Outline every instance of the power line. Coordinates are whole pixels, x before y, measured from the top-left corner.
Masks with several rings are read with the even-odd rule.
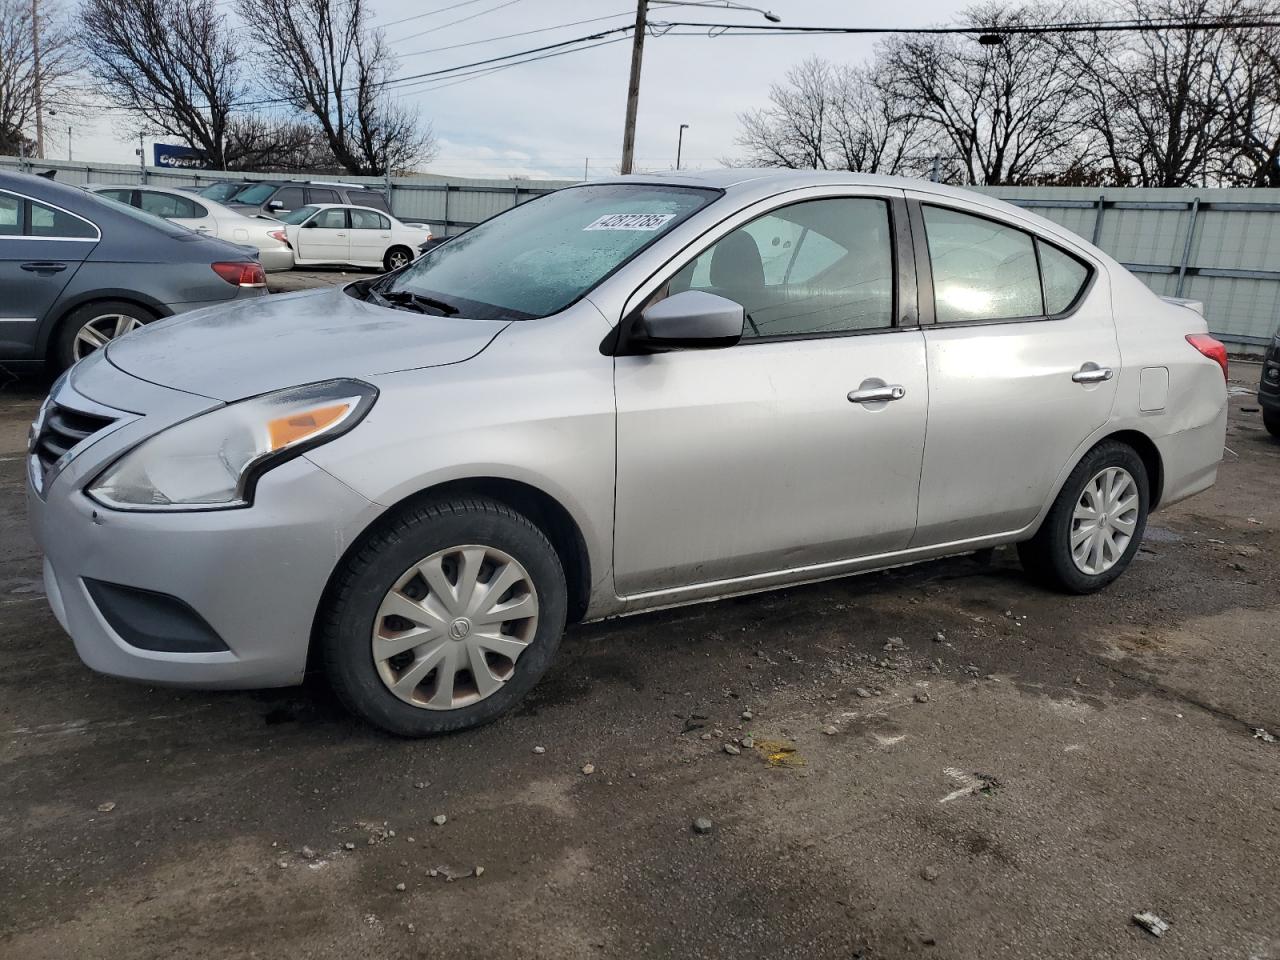
[[[992,35],[1027,34],[1034,35],[1115,32],[1151,32],[1163,30],[1187,31],[1254,28],[1280,26],[1280,17],[1221,17],[1206,19],[1157,19],[1081,22],[1035,25],[1024,24],[923,27],[868,27],[790,26],[716,23],[677,21],[649,21],[653,36],[775,36],[798,35],[884,35],[901,34],[924,35]],[[675,28],[696,28],[687,32],[675,32]]]
[[[614,19],[620,16],[632,16],[632,11],[623,11],[610,15],[590,18],[563,23],[552,26],[527,30],[519,32],[439,47],[397,54],[398,58],[403,58],[491,43],[493,42],[563,29],[568,27]]]
[[[392,43],[398,43],[413,39],[451,27],[455,25],[469,21],[522,1],[520,0],[507,0],[494,6],[455,20],[407,36],[394,39]]]
[[[481,0],[461,0],[461,2],[456,3],[437,9],[413,15],[383,24],[378,25],[384,27],[395,26],[407,22],[432,16],[462,7],[471,5]]]
[[[512,67],[588,50],[626,40],[624,35],[569,49],[561,50],[512,62],[460,73],[452,73],[442,78],[422,80],[397,88],[401,92],[412,90],[416,92],[427,90],[435,90],[491,75]]]

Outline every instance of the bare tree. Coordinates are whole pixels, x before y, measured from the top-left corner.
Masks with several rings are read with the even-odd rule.
[[[1071,57],[1082,78],[1081,94],[1089,109],[1086,122],[1098,134],[1116,182],[1149,187],[1174,187],[1208,182],[1229,128],[1228,86],[1223,61],[1232,59],[1234,30],[1223,27],[1192,30],[1157,30],[1128,35],[1095,36],[1091,41],[1059,45]],[[1140,19],[1217,20],[1246,12],[1241,0],[1125,0],[1123,5],[1106,8],[1113,14]]]
[[[365,176],[410,169],[434,156],[434,139],[429,126],[422,124],[414,110],[394,100],[386,86],[395,74],[396,61],[381,31],[370,27],[366,0],[240,0],[242,17],[263,53],[281,66],[272,80],[295,107],[313,116],[335,161],[349,173]]]
[[[57,9],[46,3],[41,19],[39,54],[37,59],[32,30],[32,6],[27,0],[0,0],[0,154],[16,154],[32,148],[37,106],[36,95],[38,77],[40,84],[42,105],[46,113],[78,115],[79,92],[73,81],[75,72],[79,67],[79,55],[65,21]]]
[[[83,38],[95,76],[112,97],[136,112],[132,130],[145,128],[167,133],[202,151],[213,167],[229,168],[228,133],[233,112],[247,94],[241,50],[215,0],[85,0],[81,10]]]
[[[768,107],[740,115],[742,130],[736,142],[748,152],[744,163],[798,169],[839,169],[877,173],[897,173],[903,171],[919,125],[914,118],[898,116],[885,88],[870,69],[853,66],[836,66],[813,56],[787,72],[785,83],[771,85]]]
[[[1216,179],[1232,186],[1263,187],[1280,187],[1280,30],[1272,26],[1233,31],[1228,40],[1230,55],[1220,57],[1215,66],[1223,91],[1224,114],[1222,134],[1213,171]]]
[[[1078,103],[1078,72],[1063,47],[1034,34],[1002,33],[1000,28],[1069,19],[1063,7],[1009,7],[992,3],[966,10],[965,19],[986,34],[1000,38],[995,43],[979,44],[974,38],[960,35],[911,35],[889,39],[880,45],[878,70],[884,71],[885,83],[901,115],[918,120],[931,140],[941,145],[940,153],[958,162],[969,184],[1021,184],[1052,169],[1081,164],[1091,151]]]

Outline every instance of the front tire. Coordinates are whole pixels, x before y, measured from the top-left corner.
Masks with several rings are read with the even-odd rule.
[[[134,304],[121,301],[99,301],[76,308],[60,324],[52,346],[51,359],[60,371],[85,356],[105,346],[111,341],[155,320],[154,314]]]
[[[1046,586],[1069,593],[1084,594],[1099,591],[1122,574],[1138,550],[1144,533],[1150,503],[1149,480],[1144,462],[1133,448],[1117,441],[1105,441],[1089,451],[1071,473],[1034,538],[1018,545],[1019,557],[1027,573]]]
[[[317,641],[326,673],[340,700],[356,714],[392,734],[417,737],[465,729],[491,721],[521,701],[550,666],[566,622],[567,588],[560,560],[544,533],[525,516],[498,502],[482,498],[463,498],[409,505],[381,523],[339,569],[319,619]]]
[[[1264,424],[1267,430],[1273,437],[1280,438],[1280,412],[1264,411],[1263,416]]]

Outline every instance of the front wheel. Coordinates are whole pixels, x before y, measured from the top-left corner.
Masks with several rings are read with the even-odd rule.
[[[326,672],[337,694],[349,709],[386,731],[405,736],[423,736],[468,728],[491,721],[520,701],[544,674],[555,654],[566,621],[567,589],[560,559],[542,531],[527,518],[502,504],[483,498],[463,498],[409,506],[381,524],[339,570],[322,616],[317,637]]]
[[[1018,545],[1020,559],[1029,574],[1044,584],[1069,593],[1086,594],[1102,589],[1124,572],[1139,548],[1149,511],[1149,479],[1143,461],[1131,446],[1110,440],[1090,450],[1071,473],[1034,538]]]
[[[1280,438],[1280,411],[1274,412],[1268,411],[1264,411],[1263,418],[1265,427],[1273,437]]]

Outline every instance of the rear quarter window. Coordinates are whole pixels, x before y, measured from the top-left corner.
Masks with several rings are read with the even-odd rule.
[[[1037,244],[1044,290],[1046,312],[1049,316],[1066,312],[1078,299],[1089,279],[1089,268],[1079,260],[1054,246],[1037,238]]]

